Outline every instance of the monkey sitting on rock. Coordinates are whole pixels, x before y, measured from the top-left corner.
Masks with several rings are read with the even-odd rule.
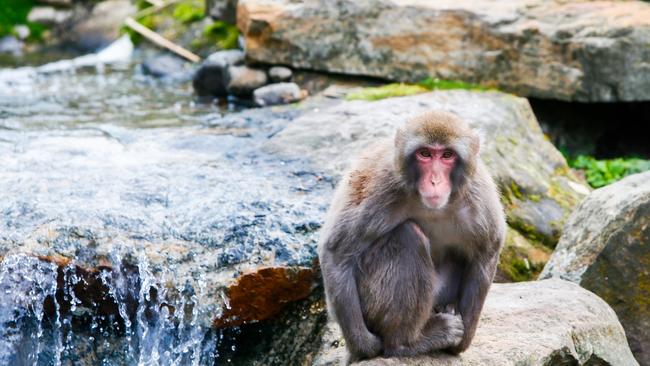
[[[475,333],[480,313],[496,270],[500,250],[505,238],[505,219],[497,188],[479,156],[480,139],[466,122],[453,114],[442,112],[429,112],[412,119],[398,130],[394,139],[367,149],[353,166],[338,187],[323,227],[318,249],[329,313],[337,320],[346,341],[349,362],[375,357],[411,356],[436,351],[444,351],[457,354],[468,348]]]

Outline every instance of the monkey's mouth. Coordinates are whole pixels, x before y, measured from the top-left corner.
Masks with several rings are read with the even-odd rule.
[[[430,195],[422,196],[422,200],[425,206],[432,209],[438,209],[442,208],[446,205],[448,200],[448,196],[445,196],[437,194],[432,194],[434,195]]]

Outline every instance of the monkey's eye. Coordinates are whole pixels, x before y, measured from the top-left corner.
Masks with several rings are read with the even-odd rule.
[[[454,156],[454,152],[451,150],[445,150],[442,155],[442,158],[445,159],[450,159]]]
[[[419,150],[418,151],[418,155],[419,155],[426,158],[430,158],[432,156],[430,151],[428,149],[424,148]]]

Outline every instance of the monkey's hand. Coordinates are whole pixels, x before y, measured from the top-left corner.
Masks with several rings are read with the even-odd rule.
[[[348,347],[354,358],[352,361],[355,361],[368,358],[372,358],[378,356],[382,351],[382,343],[381,339],[377,336],[370,332],[366,332],[365,334],[358,334],[354,335],[354,339],[352,342],[348,342]]]

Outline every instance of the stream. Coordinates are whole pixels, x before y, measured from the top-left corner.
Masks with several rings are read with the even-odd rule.
[[[144,75],[132,64],[96,67],[50,73],[34,73],[21,69],[0,71],[0,293],[0,365],[226,365],[237,345],[224,332],[211,328],[211,322],[228,304],[223,287],[242,270],[262,265],[307,265],[315,255],[316,230],[325,211],[333,183],[307,168],[299,159],[289,161],[270,156],[259,149],[261,142],[281,130],[299,110],[290,107],[271,110],[242,110],[235,105],[195,104],[190,83],[165,83]]]

